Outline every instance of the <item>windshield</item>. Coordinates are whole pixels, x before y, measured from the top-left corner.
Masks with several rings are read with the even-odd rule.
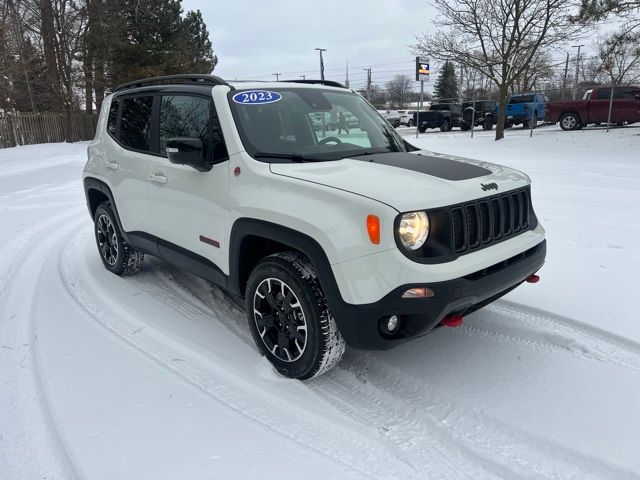
[[[230,106],[243,144],[248,153],[256,159],[267,162],[311,161],[337,160],[351,156],[388,152],[408,151],[408,147],[392,126],[385,121],[362,97],[347,90],[343,92],[324,89],[296,88],[272,88],[263,90],[236,90],[229,93]]]

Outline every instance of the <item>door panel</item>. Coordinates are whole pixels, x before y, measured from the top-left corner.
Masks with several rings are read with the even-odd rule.
[[[623,87],[623,100],[625,104],[625,116],[624,120],[630,122],[640,122],[640,88],[636,87]]]
[[[607,122],[611,88],[599,88],[592,95],[589,104],[589,119],[591,123],[599,122],[603,123]]]
[[[227,274],[226,253],[229,247],[223,243],[226,224],[226,207],[229,182],[229,161],[219,161],[226,157],[226,153],[211,99],[197,96],[179,95],[163,95],[160,102],[159,120],[160,151],[163,155],[168,139],[174,137],[189,137],[201,139],[205,150],[204,154],[213,164],[210,171],[200,172],[189,166],[173,164],[165,157],[153,157],[148,161],[147,184],[154,226],[152,233],[160,238],[211,260]]]
[[[122,225],[125,231],[149,231],[152,227],[151,213],[148,201],[146,174],[148,167],[147,163],[150,155],[142,152],[150,149],[150,128],[153,97],[144,97],[117,99],[113,102],[109,113],[108,131],[111,137],[109,141],[110,147],[105,149],[103,153],[103,158],[106,177],[110,180],[111,188]],[[138,150],[129,150],[134,147]]]

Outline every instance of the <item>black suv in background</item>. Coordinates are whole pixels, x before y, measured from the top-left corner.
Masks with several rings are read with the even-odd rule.
[[[420,111],[418,120],[418,112],[414,113],[414,124],[416,124],[420,133],[424,133],[427,128],[440,128],[441,131],[448,131],[455,127],[460,127],[462,120],[462,110],[460,104],[452,103],[433,103],[428,111]]]
[[[497,108],[497,101],[479,101],[473,102],[469,101],[462,104],[462,113],[463,119],[461,123],[461,129],[466,131],[470,129],[473,122],[473,127],[480,126],[485,130],[492,130],[494,124],[496,124],[496,117],[495,113]]]

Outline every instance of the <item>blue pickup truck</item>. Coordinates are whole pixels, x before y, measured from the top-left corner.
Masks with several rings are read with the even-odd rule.
[[[509,128],[514,125],[522,124],[525,129],[530,127],[529,121],[533,121],[534,128],[539,120],[544,119],[546,102],[550,100],[546,95],[539,93],[527,93],[525,94],[513,94],[509,99],[507,105],[505,127]],[[498,115],[498,107],[496,107],[496,118]]]

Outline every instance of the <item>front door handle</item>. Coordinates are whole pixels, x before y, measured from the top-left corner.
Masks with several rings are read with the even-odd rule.
[[[155,182],[163,184],[166,184],[168,180],[166,176],[152,173],[152,174],[149,175],[149,180]]]
[[[105,162],[106,167],[111,169],[116,170],[119,168],[119,164],[116,162],[111,162],[107,160]]]

